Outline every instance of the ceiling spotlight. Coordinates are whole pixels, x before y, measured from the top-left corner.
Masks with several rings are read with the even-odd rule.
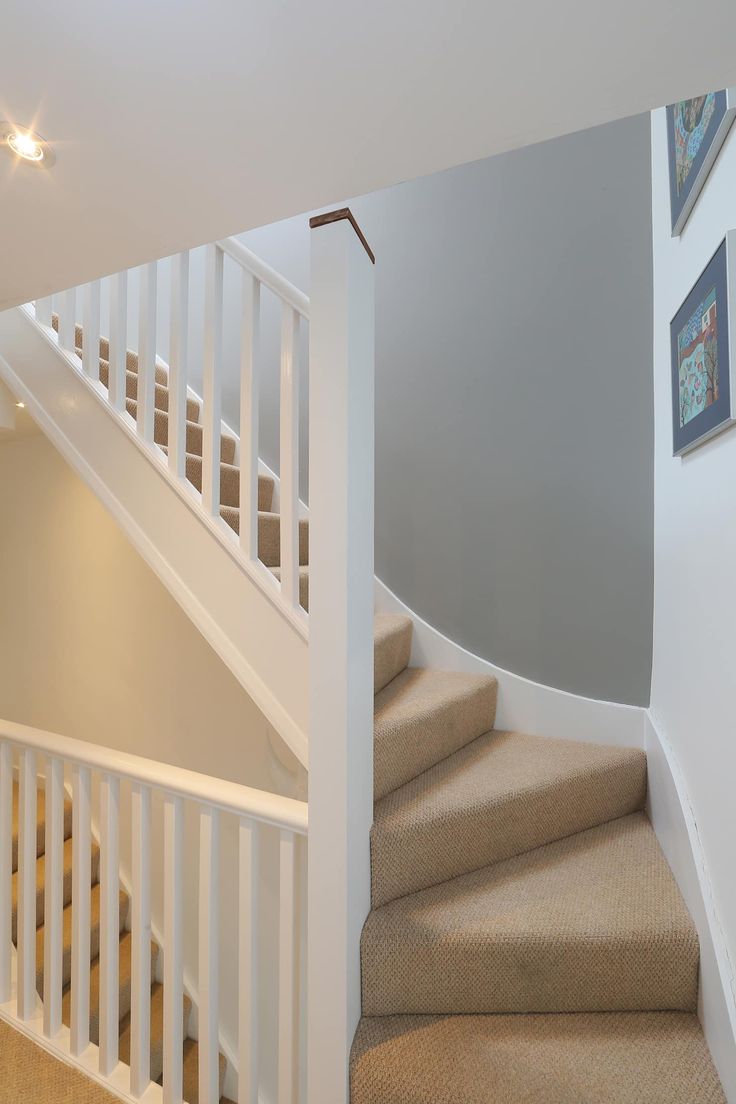
[[[25,407],[25,403],[21,402],[17,402],[16,405],[17,408],[24,409]]]
[[[55,157],[51,148],[40,136],[25,128],[19,127],[7,122],[0,122],[0,144],[5,145],[17,158],[34,165],[48,167],[54,163]]]

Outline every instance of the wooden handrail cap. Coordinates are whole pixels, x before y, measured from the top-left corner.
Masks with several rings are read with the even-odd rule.
[[[338,221],[344,220],[348,220],[351,224],[356,234],[363,245],[372,263],[375,264],[375,257],[364,235],[352,213],[348,207],[344,207],[336,210],[312,217],[309,221],[310,230]]]

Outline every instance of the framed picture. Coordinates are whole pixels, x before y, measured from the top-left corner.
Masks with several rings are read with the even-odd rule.
[[[734,423],[733,402],[736,395],[736,352],[732,335],[731,299],[736,291],[736,231],[731,231],[718,248],[671,322],[673,456],[682,455]]]
[[[705,183],[706,179],[736,115],[736,89],[726,89],[669,105],[666,110],[667,116],[672,235],[676,236],[680,234]]]

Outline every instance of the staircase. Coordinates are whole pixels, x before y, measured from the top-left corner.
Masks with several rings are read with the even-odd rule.
[[[584,1104],[724,1104],[725,1099],[696,1015],[698,992],[698,937],[645,813],[646,760],[643,752],[493,730],[498,686],[492,677],[409,667],[413,623],[404,617],[382,618],[377,625],[374,736],[374,821],[371,839],[371,911],[361,935],[362,1014],[351,1055],[351,1104]]]
[[[68,1028],[71,1024],[72,935],[72,802],[68,799],[64,802],[63,825],[64,850],[63,855],[62,975],[63,981],[62,1022]],[[131,1044],[132,938],[126,924],[130,904],[128,896],[121,887],[119,897],[119,1060],[130,1066]],[[93,842],[91,853],[92,886],[90,915],[89,1040],[99,1046],[100,1004],[100,923],[99,846]],[[36,823],[37,852],[36,873],[36,990],[40,999],[44,992],[44,939],[45,849],[46,829],[44,792],[39,790]],[[150,1080],[163,1084],[164,1020],[163,985],[154,979],[161,948],[154,942],[150,944],[152,982],[150,1000]],[[183,993],[184,1022],[183,1071],[183,1100],[190,1104],[199,1104],[198,1067],[198,1044],[187,1034],[192,1004],[188,995]],[[13,944],[17,945],[18,893],[18,784],[13,787],[13,849],[12,932]],[[224,1083],[225,1058],[220,1054],[220,1092]],[[233,1104],[222,1095],[220,1104]]]

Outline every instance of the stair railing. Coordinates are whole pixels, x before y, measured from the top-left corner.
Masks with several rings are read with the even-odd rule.
[[[182,1099],[184,947],[196,936],[198,997],[199,1097],[201,1104],[219,1102],[219,879],[221,863],[220,824],[227,820],[237,831],[236,896],[237,967],[232,976],[238,992],[238,1104],[257,1104],[263,1054],[258,1029],[263,1014],[259,986],[277,1006],[277,1099],[284,1104],[296,1104],[299,1095],[298,1062],[304,1047],[304,1021],[300,1013],[300,951],[302,915],[299,873],[302,862],[301,838],[307,835],[307,806],[301,802],[114,750],[0,720],[0,1015],[53,1053],[83,1069],[121,1099],[180,1104]],[[163,1088],[150,1081],[152,888],[152,870],[163,870]],[[129,917],[132,945],[129,1067],[118,1061],[121,850],[126,841],[130,847]],[[265,861],[262,835],[271,829],[278,834],[278,927],[276,963],[270,963],[260,927],[261,867]],[[90,988],[93,803],[99,800],[99,1045],[90,1043]],[[70,790],[72,805],[71,965],[64,961],[64,885],[65,801]],[[44,891],[42,907],[37,899],[38,852],[37,789],[41,767],[45,792]],[[190,931],[183,896],[185,864],[198,863],[198,917],[195,931]],[[71,976],[70,1026],[62,1025],[62,1001],[65,972]],[[186,852],[184,830],[196,818],[196,857]],[[13,790],[18,789],[17,870],[14,875]],[[13,880],[17,880],[17,954],[12,942]],[[43,960],[37,962],[37,919],[43,915]],[[127,809],[129,839],[120,839]],[[36,990],[41,969],[43,982],[40,1004]]]

